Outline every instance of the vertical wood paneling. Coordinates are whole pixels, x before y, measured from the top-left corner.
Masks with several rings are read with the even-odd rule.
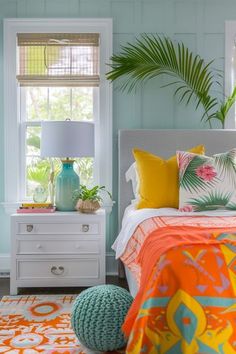
[[[141,23],[142,27],[142,31],[148,32],[161,33],[165,33],[165,32],[168,27],[169,23],[169,14],[166,10],[165,6],[163,6],[163,1],[158,0],[156,1],[143,0],[142,2],[141,0],[142,8],[142,18]]]
[[[214,65],[219,69],[223,70],[224,64],[224,60],[225,54],[224,49],[225,41],[224,34],[218,33],[206,33],[204,36],[204,48],[205,56],[204,56],[207,61],[213,60],[214,58]]]
[[[0,236],[1,237],[0,244],[0,254],[3,253],[9,253],[10,249],[10,220],[9,216],[4,214],[3,210],[1,210],[0,217],[0,223],[1,227]]]
[[[79,0],[67,0],[66,2],[63,0],[45,0],[45,13],[47,17],[77,17],[79,12]]]
[[[208,128],[208,127],[205,123],[201,122],[202,113],[200,109],[197,112],[193,107],[189,106],[186,107],[185,104],[180,104],[177,97],[174,100],[174,117],[173,122],[174,120],[174,125],[173,127],[177,129],[201,129]]]
[[[110,10],[111,6],[110,1],[104,0],[80,0],[80,11],[79,16],[82,17],[110,17]]]
[[[17,17],[44,17],[45,13],[45,0],[39,0],[35,1],[31,0],[18,0],[17,3]]]
[[[135,108],[136,100],[136,94],[132,93],[128,95],[120,90],[119,88],[124,80],[120,80],[113,83],[113,89],[114,93],[113,98],[113,127],[114,131],[118,131],[120,129],[132,129],[140,127],[140,111],[138,116]],[[125,44],[128,42],[132,43],[134,38],[132,34],[114,34],[113,41],[114,53],[120,53],[120,45]]]
[[[6,18],[9,17],[16,17],[17,15],[17,0],[0,0],[0,19]],[[2,29],[2,26],[1,27]]]
[[[197,8],[197,4],[196,2],[176,1],[175,6],[175,29],[177,32],[184,33],[194,33],[196,32],[197,22],[196,14]]]
[[[168,82],[162,79],[158,78],[158,79],[154,78],[145,84],[142,90],[142,128],[155,129],[155,128],[166,129],[173,127],[173,89],[169,87],[161,88],[160,86],[164,85]]]
[[[224,33],[224,26],[225,20],[235,20],[236,18],[236,2],[233,0],[228,0],[224,1],[218,0],[208,0],[205,2],[204,15],[204,32],[207,33]]]
[[[214,34],[210,33],[204,35],[204,47],[205,57],[207,62],[214,60],[212,67],[217,69],[217,72],[215,73],[218,77],[217,78],[223,88],[224,86],[224,78],[222,77],[224,72],[224,59],[225,55],[224,50],[224,35],[222,34]],[[215,84],[213,88],[215,95],[216,96],[220,98],[222,100],[224,99],[223,90],[221,90],[218,84]]]
[[[197,37],[195,33],[177,33],[173,36],[176,41],[184,43],[184,45],[188,47],[190,51],[194,52],[192,53],[197,53]]]
[[[111,15],[113,19],[113,23],[114,33],[133,33],[134,31],[135,17],[135,10],[134,1],[111,0]]]

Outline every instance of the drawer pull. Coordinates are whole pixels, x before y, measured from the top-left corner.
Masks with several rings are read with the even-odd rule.
[[[77,249],[81,248],[80,247],[79,243],[78,245],[77,243],[75,247],[77,248],[75,249]]]
[[[28,224],[26,228],[27,230],[27,232],[32,232],[33,228],[33,225],[32,224]]]
[[[82,231],[84,232],[88,232],[89,230],[89,225],[87,224],[83,224],[82,227]]]
[[[62,266],[56,267],[58,266],[52,266],[51,269],[51,273],[58,276],[58,275],[62,275],[64,272],[64,267]]]
[[[41,244],[37,244],[36,247],[37,249],[41,249],[42,248]]]

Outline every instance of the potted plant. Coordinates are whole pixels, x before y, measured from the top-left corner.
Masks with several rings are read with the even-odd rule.
[[[83,213],[93,213],[101,207],[100,203],[103,199],[100,193],[102,192],[106,192],[112,200],[112,197],[110,193],[105,188],[105,186],[99,186],[97,185],[90,189],[88,188],[84,185],[80,185],[80,189],[73,192],[73,200],[75,204],[75,209]]]

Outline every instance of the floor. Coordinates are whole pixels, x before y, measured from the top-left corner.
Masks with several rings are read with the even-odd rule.
[[[19,295],[44,294],[56,294],[67,293],[69,294],[78,293],[85,289],[84,288],[64,287],[62,288],[21,288],[18,293]],[[0,278],[0,298],[6,295],[10,295],[10,279],[8,278]],[[106,283],[108,284],[112,284],[128,289],[127,283],[125,279],[122,279],[117,276],[107,276]]]

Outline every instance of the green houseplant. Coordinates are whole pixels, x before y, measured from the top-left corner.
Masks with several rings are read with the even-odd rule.
[[[99,209],[100,207],[100,203],[103,199],[101,195],[102,192],[106,192],[112,200],[112,197],[110,193],[105,188],[105,186],[99,186],[97,185],[90,189],[88,188],[84,185],[80,185],[80,189],[75,191],[73,195],[73,202],[74,200],[76,210],[78,210],[83,213],[92,213]]]
[[[124,79],[120,88],[129,92],[136,88],[139,84],[155,77],[165,75],[170,78],[170,82],[164,86],[175,85],[175,95],[178,95],[180,101],[185,101],[185,104],[194,103],[196,109],[201,106],[203,110],[202,120],[209,122],[210,126],[213,119],[220,121],[223,128],[228,113],[235,101],[236,97],[236,87],[230,96],[221,101],[219,98],[212,96],[212,90],[215,84],[219,84],[217,74],[210,68],[213,61],[205,64],[204,60],[198,55],[193,54],[183,43],[177,43],[166,37],[161,37],[157,35],[151,35],[145,34],[133,44],[129,43],[122,47],[121,53],[112,56],[110,66],[111,70],[107,73],[107,78],[112,81],[122,78]]]

